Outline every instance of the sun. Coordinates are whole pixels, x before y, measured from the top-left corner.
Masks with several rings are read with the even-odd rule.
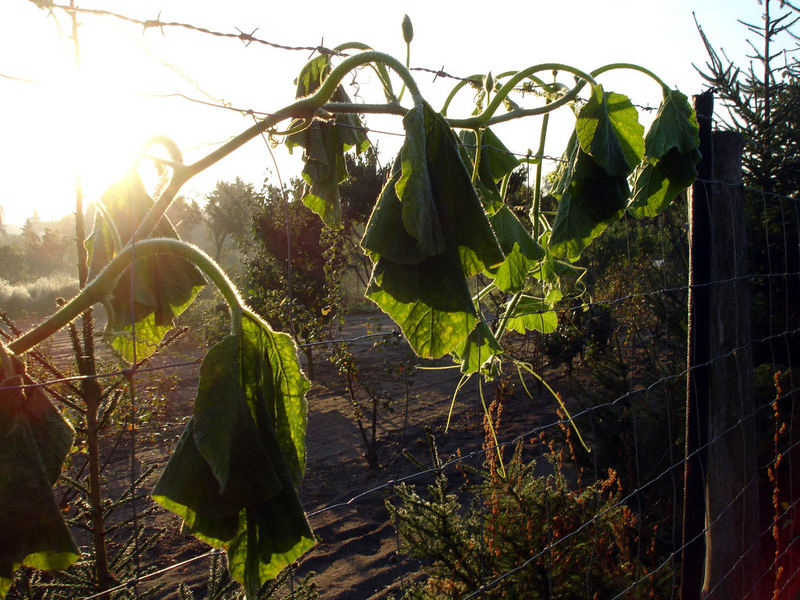
[[[76,66],[71,46],[64,38],[50,53],[44,67],[38,69],[36,80],[26,85],[18,84],[13,88],[15,107],[12,118],[9,110],[3,117],[2,127],[17,143],[0,148],[0,158],[11,173],[13,193],[6,193],[2,201],[5,223],[20,223],[35,213],[43,220],[58,219],[75,211],[75,188],[80,183],[85,206],[100,198],[105,189],[130,169],[144,141],[153,133],[155,117],[153,103],[144,98],[143,90],[152,77],[148,78],[149,63],[136,53],[114,51],[120,46],[112,40],[90,39],[88,28],[82,40],[86,49],[81,54],[80,66]]]

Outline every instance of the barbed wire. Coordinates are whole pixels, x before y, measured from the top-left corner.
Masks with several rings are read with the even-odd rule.
[[[41,8],[46,8],[50,10],[58,9],[68,13],[75,13],[114,18],[129,23],[142,26],[143,30],[158,29],[164,34],[164,28],[174,28],[183,29],[220,38],[237,39],[246,45],[253,43],[259,44],[283,50],[311,52],[317,52],[324,55],[338,55],[342,54],[321,45],[313,46],[295,46],[283,44],[256,37],[257,27],[249,32],[236,28],[237,32],[223,32],[185,22],[171,21],[161,21],[161,13],[154,19],[141,19],[120,13],[104,9],[77,7],[58,4],[49,0],[28,0]]]

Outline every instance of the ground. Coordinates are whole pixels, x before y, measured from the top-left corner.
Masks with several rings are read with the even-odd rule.
[[[321,347],[315,356],[315,376],[308,396],[307,473],[299,492],[319,544],[299,562],[294,582],[312,570],[320,598],[352,598],[377,599],[402,596],[402,585],[418,576],[418,566],[398,553],[400,542],[383,506],[386,499],[392,497],[392,482],[402,478],[424,487],[431,478],[403,454],[404,450],[423,464],[431,464],[425,428],[434,432],[442,456],[476,453],[471,463],[479,466],[483,441],[481,404],[477,380],[473,378],[456,397],[449,431],[445,432],[450,403],[460,376],[458,369],[416,370],[405,375],[396,366],[413,355],[398,336],[387,336],[386,343],[375,345],[376,338],[362,339],[350,345],[360,369],[389,404],[380,408],[377,421],[379,468],[368,469],[361,436],[353,419],[353,404],[334,367],[326,358],[330,351]],[[112,490],[121,489],[131,478],[131,448],[135,446],[136,469],[156,468],[143,487],[152,488],[192,410],[192,404],[198,380],[197,345],[177,343],[153,364],[190,363],[164,370],[137,374],[139,410],[146,420],[132,437],[123,423],[108,428],[104,435],[107,483]],[[145,536],[164,534],[155,547],[142,558],[142,564],[162,569],[204,554],[209,546],[180,532],[180,518],[160,508],[154,517],[145,520]],[[553,402],[546,398],[530,399],[518,383],[505,407],[501,438],[507,440],[553,420]],[[190,586],[198,597],[203,597],[209,558],[202,558],[138,585],[166,584],[161,598],[177,598],[177,586],[181,581]],[[350,340],[372,332],[392,332],[392,323],[381,313],[351,315],[333,338]],[[49,348],[59,362],[71,360],[67,336],[56,339]],[[432,367],[453,365],[449,359],[426,363]],[[493,386],[484,385],[484,396],[491,402]],[[527,388],[536,394],[538,386],[528,379]]]

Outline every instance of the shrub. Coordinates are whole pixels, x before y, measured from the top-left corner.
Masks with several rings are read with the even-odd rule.
[[[558,454],[547,454],[545,462],[523,461],[524,442],[518,443],[506,465],[502,466],[487,427],[485,447],[487,459],[474,484],[466,483],[464,491],[471,492],[471,500],[464,504],[452,490],[447,476],[440,470],[425,496],[412,485],[401,484],[395,488],[398,499],[394,504],[387,501],[387,509],[401,537],[403,552],[422,561],[427,580],[412,585],[406,592],[406,599],[459,598],[484,586],[482,598],[611,598],[624,591],[645,572],[635,553],[637,518],[621,501],[621,486],[613,469],[590,486],[579,488],[570,483]],[[657,583],[645,577],[634,594],[646,596]],[[489,413],[499,417],[499,406],[495,401]],[[434,449],[435,467],[442,467]]]

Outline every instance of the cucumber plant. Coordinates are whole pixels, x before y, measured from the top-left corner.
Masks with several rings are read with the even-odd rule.
[[[345,152],[363,152],[368,146],[361,115],[379,113],[401,116],[406,138],[366,226],[361,244],[374,265],[366,295],[397,323],[414,352],[425,359],[451,355],[465,376],[491,377],[511,358],[502,348],[506,330],[552,332],[558,323],[554,305],[567,290],[562,280],[580,278],[580,252],[626,211],[635,218],[657,214],[697,176],[697,120],[685,96],[639,65],[614,63],[588,72],[558,63],[543,63],[518,71],[467,78],[456,85],[438,112],[424,99],[407,63],[358,43],[348,43],[310,60],[297,77],[297,100],[267,116],[200,160],[185,165],[174,143],[159,135],[154,141],[168,150],[170,160],[143,156],[170,170],[172,177],[155,200],[149,197],[135,169],[107,191],[98,206],[94,230],[87,240],[90,281],[79,294],[42,323],[2,348],[0,399],[0,496],[4,509],[0,521],[0,596],[8,590],[14,570],[22,564],[42,569],[64,569],[78,558],[78,551],[55,504],[52,489],[70,445],[72,430],[39,389],[20,386],[26,352],[99,302],[108,312],[107,340],[132,369],[153,350],[207,280],[219,288],[231,309],[230,334],[209,350],[202,364],[193,414],[152,494],[156,501],[181,516],[188,532],[227,551],[231,574],[253,598],[260,586],[312,547],[315,540],[296,492],[305,468],[306,391],[309,385],[299,366],[294,340],[275,331],[245,304],[223,271],[203,252],[179,240],[164,213],[184,183],[262,133],[285,137],[288,148],[302,147],[306,190],[303,200],[331,229],[342,227],[338,186],[346,176]],[[570,106],[576,114],[575,128],[549,189],[559,206],[554,217],[540,210],[544,186],[542,159],[550,112]],[[602,74],[628,68],[651,78],[663,91],[663,102],[646,136],[635,107],[625,95],[603,89]],[[491,129],[498,123],[536,116],[543,117],[538,152],[518,160]],[[503,202],[511,174],[524,161],[536,168],[529,227]],[[377,74],[386,101],[378,104],[353,103],[341,85],[344,78],[365,66]],[[475,109],[468,117],[450,117],[447,112],[456,95],[475,89]],[[483,313],[489,294],[502,294],[501,312],[488,319]],[[403,24],[404,41],[410,45],[414,31],[406,18]],[[534,107],[524,107],[529,91],[541,99]]]

